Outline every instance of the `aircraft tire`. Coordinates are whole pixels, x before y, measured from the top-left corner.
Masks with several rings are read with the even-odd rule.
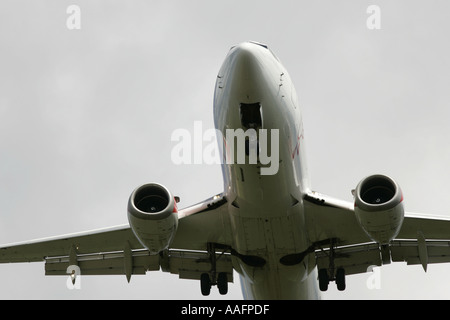
[[[344,291],[346,287],[345,278],[345,270],[342,268],[338,268],[336,272],[336,281],[337,289],[340,291]]]
[[[319,272],[318,276],[319,278],[319,287],[321,291],[326,291],[328,290],[329,280],[328,271],[325,269],[320,269]]]
[[[224,272],[222,272],[218,274],[217,284],[218,288],[220,294],[223,295],[227,294],[228,290],[228,283],[227,274]]]
[[[204,274],[201,274],[200,282],[201,288],[201,292],[203,296],[207,296],[210,294],[211,288],[211,281],[209,275],[206,273],[202,273]]]

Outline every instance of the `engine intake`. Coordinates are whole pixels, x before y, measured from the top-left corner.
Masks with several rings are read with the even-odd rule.
[[[355,214],[361,226],[371,239],[383,245],[388,243],[396,237],[402,225],[404,216],[403,195],[399,185],[392,179],[384,175],[372,175],[362,180],[358,185],[355,191]]]
[[[169,204],[170,198],[170,194],[161,186],[156,185],[152,184],[148,184],[138,188],[134,196],[133,202],[136,208],[145,214],[149,218],[154,217],[158,217],[157,213],[162,212]]]
[[[128,206],[128,219],[133,232],[142,245],[152,253],[158,253],[168,248],[174,238],[178,224],[178,219],[176,203],[175,199],[167,188],[159,184],[154,183],[150,183],[141,186],[134,190],[129,199]]]

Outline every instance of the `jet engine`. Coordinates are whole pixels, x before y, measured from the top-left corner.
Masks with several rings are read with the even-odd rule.
[[[354,207],[356,216],[362,228],[371,239],[383,245],[387,244],[396,237],[399,232],[403,222],[404,217],[403,196],[402,192],[398,184],[392,179],[383,175],[373,175],[363,179],[357,186],[354,195],[355,200]]]
[[[168,248],[174,238],[178,224],[178,219],[177,208],[175,199],[167,188],[159,184],[154,183],[150,183],[141,186],[134,190],[129,199],[128,206],[128,218],[130,226],[133,232],[142,245],[152,253],[158,253]]]

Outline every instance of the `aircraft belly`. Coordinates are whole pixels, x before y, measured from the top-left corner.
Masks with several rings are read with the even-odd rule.
[[[304,300],[308,299],[315,300],[320,299],[320,295],[317,289],[317,269],[314,270],[301,280],[294,280],[292,276],[298,273],[302,273],[301,267],[285,267],[284,269],[280,269],[275,272],[271,270],[259,270],[259,276],[252,278],[249,274],[245,273],[241,274],[240,279],[242,291],[245,299],[260,300],[273,300],[277,299],[288,300]]]
[[[246,283],[246,290],[250,292],[248,297],[270,299],[305,298],[300,288],[302,283],[308,280],[308,275],[311,271],[308,256],[299,264],[292,266],[285,266],[280,263],[281,257],[291,253],[303,251],[308,246],[305,234],[301,232],[303,224],[303,207],[301,201],[293,206],[289,205],[279,209],[285,214],[274,217],[265,213],[264,209],[260,208],[259,216],[242,216],[238,213],[243,209],[230,206],[232,227],[234,231],[234,248],[239,254],[248,255],[254,255],[265,259],[266,263],[262,268],[248,265],[241,260],[235,258],[236,269],[241,275]]]
[[[236,231],[234,235],[235,249],[242,254],[250,254],[254,255],[265,254],[273,254],[277,253],[281,256],[294,252],[299,252],[308,247],[305,236],[301,231],[301,227],[302,223],[300,215],[293,214],[288,212],[293,210],[285,210],[285,216],[279,217],[261,216],[263,217],[248,217],[236,215],[231,216],[232,228]],[[240,211],[240,209],[232,208],[231,211]]]

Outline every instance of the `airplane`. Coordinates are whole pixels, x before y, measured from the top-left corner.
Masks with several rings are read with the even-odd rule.
[[[346,289],[346,276],[368,272],[374,267],[399,261],[421,265],[426,272],[428,264],[450,262],[450,219],[426,216],[405,212],[403,194],[396,180],[382,174],[374,174],[363,178],[352,192],[355,201],[350,202],[312,191],[305,156],[305,141],[301,111],[296,92],[290,76],[278,58],[265,44],[250,41],[233,46],[228,53],[216,79],[213,108],[215,128],[222,133],[218,139],[223,177],[223,192],[201,202],[178,210],[179,198],[160,183],[150,183],[137,187],[129,196],[127,212],[129,224],[0,246],[0,263],[23,262],[45,262],[45,275],[69,275],[75,284],[79,275],[125,275],[128,283],[133,275],[159,270],[178,275],[180,279],[199,279],[201,294],[208,296],[213,286],[226,295],[235,270],[239,275],[244,299],[319,299],[333,281],[341,291]]]

